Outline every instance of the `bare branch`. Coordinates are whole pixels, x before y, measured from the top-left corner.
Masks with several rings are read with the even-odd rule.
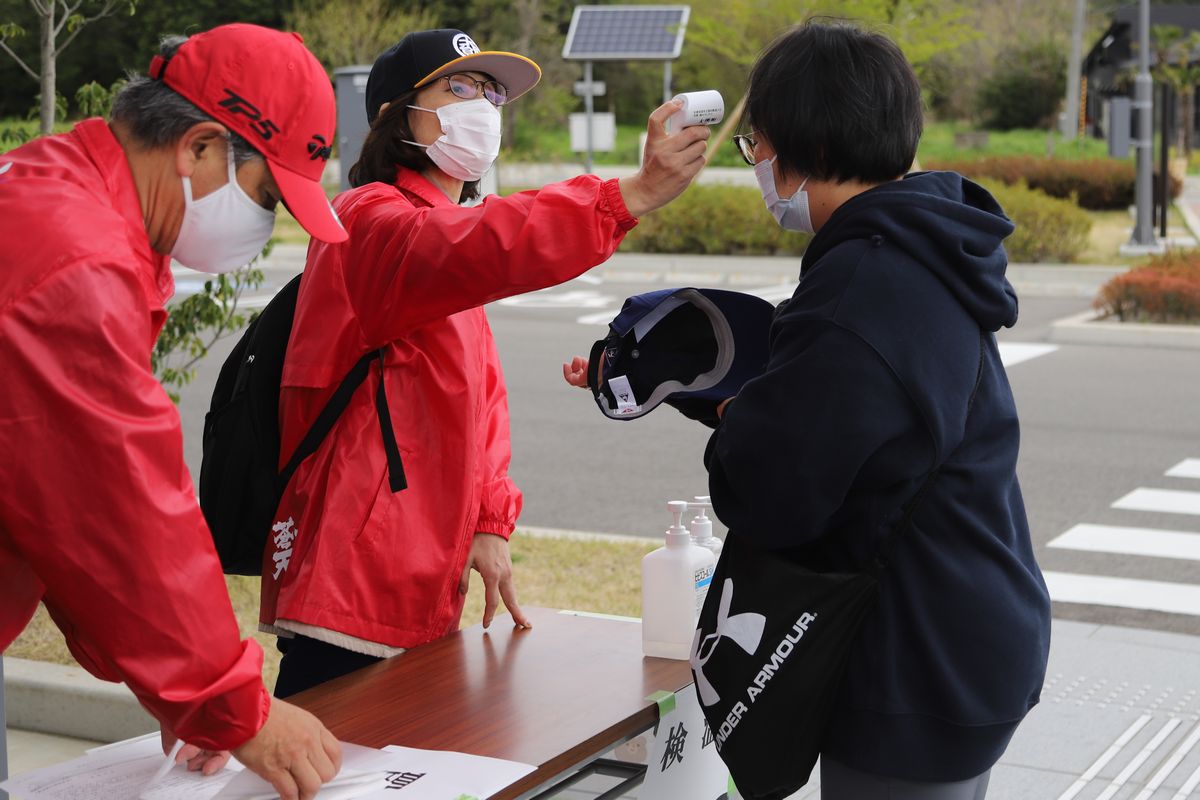
[[[44,0],[29,0],[31,5],[39,16],[43,18],[47,17],[51,12],[52,6],[48,6]],[[56,0],[50,0],[52,5]]]
[[[76,28],[60,46],[56,48],[55,53],[56,58],[61,55],[64,50],[70,45],[83,29],[85,25],[81,24]]]
[[[29,67],[5,42],[4,39],[0,39],[0,49],[2,49],[28,74],[36,81],[40,81],[40,75]]]
[[[59,56],[87,25],[100,19],[113,15],[123,0],[106,0],[104,7],[91,17],[85,16],[74,29],[64,43],[56,49],[55,56]],[[71,8],[69,13],[73,14],[80,6],[84,0],[80,0]],[[63,25],[70,17],[65,16]],[[64,5],[65,10],[66,0],[60,0]]]
[[[70,6],[67,0],[56,0],[62,5],[62,12],[58,22],[56,24],[54,32],[55,37],[61,34],[64,28],[68,26],[83,2],[83,0],[77,0],[74,6]],[[86,19],[74,28],[74,32],[87,23]],[[51,0],[52,4],[55,0]]]

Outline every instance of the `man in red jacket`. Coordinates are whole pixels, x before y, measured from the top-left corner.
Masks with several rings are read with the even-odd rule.
[[[164,746],[182,739],[192,767],[213,771],[223,765],[227,750],[274,785],[284,799],[310,798],[340,767],[339,744],[314,716],[270,696],[261,683],[262,649],[239,634],[216,555],[184,462],[179,414],[150,370],[149,355],[174,289],[169,256],[192,268],[218,273],[245,264],[260,251],[272,232],[275,206],[281,199],[312,236],[332,243],[347,238],[319,183],[334,135],[335,104],[328,78],[298,36],[248,25],[228,25],[185,39],[167,40],[146,76],[133,79],[115,100],[111,123],[88,119],[66,134],[40,138],[0,158],[0,371],[6,383],[0,401],[0,650],[8,647],[43,600],[80,662],[101,679],[125,682],[162,727]]]

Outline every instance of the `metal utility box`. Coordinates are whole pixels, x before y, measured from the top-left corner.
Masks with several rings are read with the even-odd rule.
[[[349,187],[348,172],[357,160],[363,142],[369,130],[365,107],[365,96],[370,67],[366,65],[356,65],[335,69],[334,74],[337,105],[337,133],[339,168],[339,191],[346,191]]]

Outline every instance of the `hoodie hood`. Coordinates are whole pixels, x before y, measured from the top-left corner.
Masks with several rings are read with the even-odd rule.
[[[1002,242],[1015,228],[994,198],[979,185],[953,172],[912,173],[901,180],[887,183],[855,196],[838,208],[814,238],[804,256],[802,274],[832,248],[849,240],[879,237],[907,252],[941,281],[984,330],[993,331],[1012,326],[1017,320],[1017,297],[1006,277],[1007,257]]]

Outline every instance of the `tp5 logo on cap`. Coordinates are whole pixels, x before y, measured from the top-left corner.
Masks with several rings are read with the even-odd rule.
[[[304,46],[301,36],[250,24],[232,23],[190,36],[167,58],[154,56],[148,75],[162,82],[235,133],[246,139],[264,158],[290,212],[313,237],[326,242],[342,242],[348,237],[330,206],[321,183],[327,144],[333,141],[337,109],[331,83],[319,61]]]
[[[455,50],[461,56],[469,56],[481,52],[477,44],[473,41],[471,37],[465,33],[460,33],[453,37],[452,44]]]

